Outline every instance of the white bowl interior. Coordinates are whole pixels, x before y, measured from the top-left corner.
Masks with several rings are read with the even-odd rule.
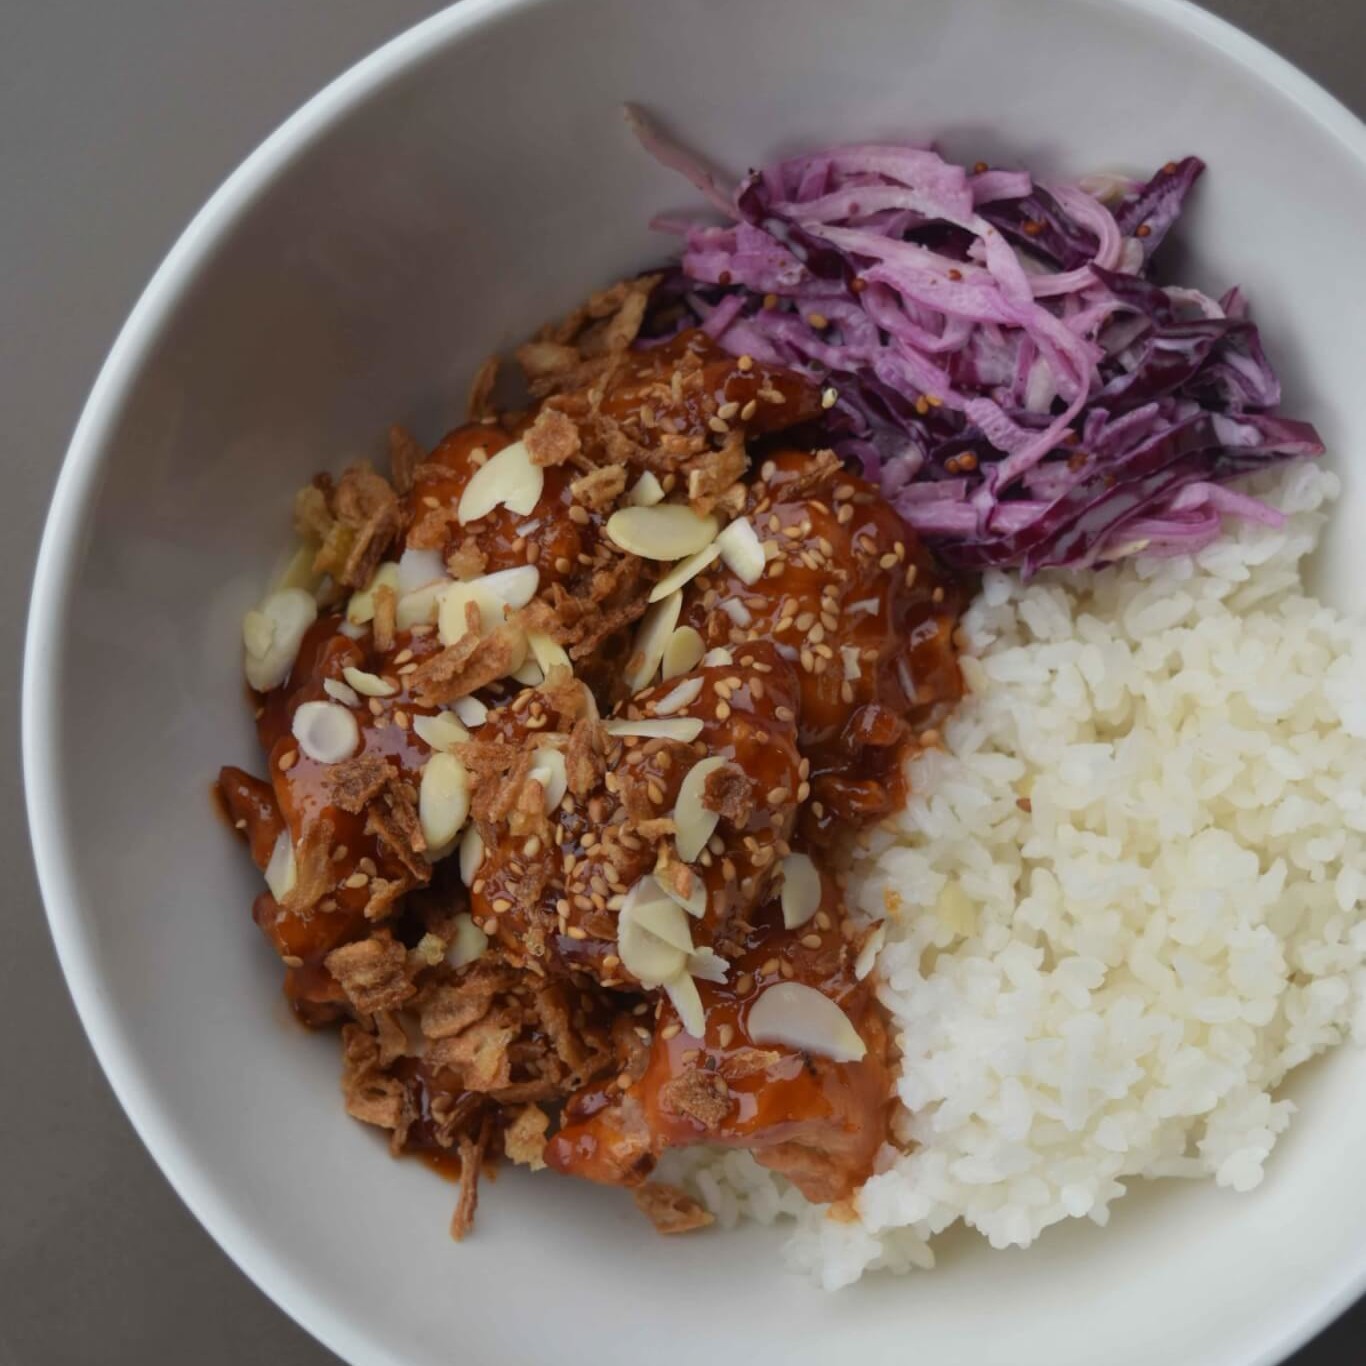
[[[242,1265],[307,1326],[355,1362],[654,1360],[662,1365],[699,1359],[929,1361],[939,1366],[1069,1366],[1270,1361],[1360,1285],[1366,1266],[1366,1061],[1346,1050],[1293,1084],[1303,1108],[1255,1196],[1163,1185],[1123,1200],[1109,1229],[1060,1228],[1027,1253],[993,1254],[976,1238],[949,1239],[934,1277],[876,1278],[833,1298],[782,1271],[773,1232],[659,1241],[621,1195],[512,1173],[487,1190],[474,1240],[456,1248],[445,1233],[454,1192],[417,1164],[388,1162],[379,1138],[342,1115],[336,1039],[292,1028],[279,994],[279,971],[247,915],[257,878],[211,811],[208,788],[220,762],[257,763],[239,677],[238,621],[288,537],[290,493],[311,471],[380,450],[386,424],[401,419],[430,440],[458,419],[477,362],[594,288],[665,253],[646,218],[692,196],[634,148],[617,107],[640,100],[731,168],[824,140],[899,134],[937,135],[950,152],[1055,170],[1142,169],[1194,150],[1212,165],[1182,232],[1197,281],[1246,284],[1297,413],[1319,421],[1340,470],[1366,454],[1359,319],[1366,316],[1360,233],[1366,210],[1362,129],[1274,59],[1198,14],[1172,5],[1054,0],[581,0],[496,6],[470,0],[344,80],[275,141],[198,222],[144,302],[98,390],[63,481],[36,594],[26,725],[35,840],[57,937],[84,1018],[127,1107],[181,1192]],[[1320,568],[1327,595],[1350,606],[1366,565],[1366,542],[1346,532],[1366,511],[1366,482],[1354,475]]]

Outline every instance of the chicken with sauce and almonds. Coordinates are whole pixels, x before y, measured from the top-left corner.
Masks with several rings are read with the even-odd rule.
[[[495,412],[492,365],[477,380],[469,420],[427,453],[403,430],[392,432],[389,478],[364,465],[312,481],[295,503],[301,547],[283,581],[244,622],[244,640],[266,778],[225,767],[218,792],[267,882],[252,914],[284,964],[287,998],[306,1025],[341,1027],[345,1102],[352,1116],[388,1131],[393,1152],[417,1152],[463,1176],[454,1234],[470,1226],[481,1166],[497,1158],[634,1188],[638,1203],[665,1233],[710,1222],[685,1193],[649,1179],[664,1150],[693,1143],[743,1146],[818,1203],[845,1201],[868,1176],[887,1131],[895,1059],[874,983],[878,927],[849,913],[840,888],[840,843],[902,804],[902,757],[923,741],[961,692],[952,639],[959,594],[879,492],[822,448],[822,395],[794,374],[723,353],[697,330],[660,343],[640,339],[656,280],[645,276],[610,288],[519,350],[531,410]]]

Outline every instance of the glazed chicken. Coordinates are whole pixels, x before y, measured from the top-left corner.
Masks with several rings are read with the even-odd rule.
[[[218,791],[268,883],[253,915],[286,967],[286,995],[308,1025],[343,1024],[345,1089],[350,1113],[389,1130],[393,1149],[453,1158],[466,1172],[455,1232],[469,1225],[479,1164],[491,1155],[646,1191],[641,1202],[667,1232],[707,1222],[683,1194],[644,1183],[666,1148],[700,1142],[745,1146],[818,1202],[842,1201],[866,1178],[885,1135],[892,1080],[886,1031],[869,972],[874,926],[848,914],[827,850],[902,802],[901,757],[961,691],[952,641],[958,594],[874,487],[810,444],[821,397],[793,375],[721,353],[699,332],[644,349],[635,342],[652,283],[647,277],[609,290],[519,352],[533,408],[495,417],[481,386],[478,416],[426,453],[396,432],[392,483],[363,466],[303,490],[295,514],[305,546],[303,581],[268,599],[245,633],[266,779],[225,767]]]

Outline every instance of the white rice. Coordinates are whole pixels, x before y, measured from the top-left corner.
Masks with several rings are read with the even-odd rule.
[[[969,697],[945,730],[946,752],[922,755],[910,770],[915,794],[893,831],[876,832],[850,882],[851,901],[874,916],[894,908],[879,966],[902,1052],[898,1140],[858,1198],[859,1223],[837,1223],[743,1153],[694,1152],[671,1157],[671,1177],[684,1180],[723,1223],[795,1217],[788,1259],[834,1289],[875,1268],[932,1267],[931,1238],[960,1219],[999,1247],[1024,1246],[1064,1217],[1104,1222],[1129,1177],[1209,1176],[1222,1186],[1251,1191],[1295,1107],[1273,1092],[1288,1070],[1354,1033],[1366,1037],[1366,787],[1366,630],[1306,595],[1300,573],[1339,486],[1332,473],[1305,462],[1262,486],[1291,517],[1283,531],[1246,526],[1192,559],[1132,562],[1091,575],[1045,574],[1028,585],[993,572],[967,615]]]

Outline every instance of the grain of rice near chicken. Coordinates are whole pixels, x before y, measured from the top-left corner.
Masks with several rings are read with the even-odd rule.
[[[932,1236],[961,1219],[999,1247],[1026,1244],[1067,1216],[1103,1222],[1130,1177],[1207,1176],[1237,1191],[1251,1190],[1295,1107],[1274,1092],[1287,1071],[1348,1036],[1366,1039],[1366,920],[1366,631],[1306,594],[1301,572],[1339,486],[1334,474],[1308,462],[1262,480],[1257,489],[1291,516],[1281,532],[1249,524],[1190,559],[1135,560],[1090,575],[1045,574],[1028,583],[993,572],[964,621],[972,695],[944,728],[945,747],[912,763],[913,796],[894,833],[879,833],[854,870],[853,899],[872,915],[897,905],[878,963],[903,1054],[898,1133],[908,1152],[889,1150],[857,1199],[857,1221],[827,1218],[744,1153],[674,1153],[660,1175],[685,1183],[722,1222],[796,1218],[787,1257],[833,1289],[871,1269],[933,1266]]]

